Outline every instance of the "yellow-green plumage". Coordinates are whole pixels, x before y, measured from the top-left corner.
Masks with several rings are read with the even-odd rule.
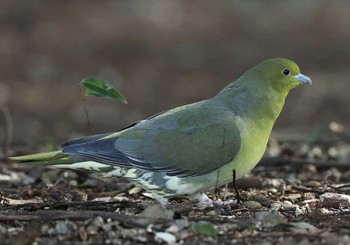
[[[266,148],[267,142],[274,123],[280,113],[287,95],[291,89],[302,83],[312,83],[309,78],[301,74],[297,65],[292,61],[285,59],[272,59],[263,62],[249,70],[238,79],[224,88],[221,92],[212,98],[173,109],[137,123],[115,133],[87,137],[67,142],[62,147],[62,151],[47,155],[36,155],[12,158],[19,162],[38,165],[95,170],[108,177],[118,176],[126,178],[152,192],[161,201],[173,196],[182,195],[192,195],[206,190],[217,185],[222,185],[232,180],[232,170],[235,170],[238,178],[250,171],[260,160]]]

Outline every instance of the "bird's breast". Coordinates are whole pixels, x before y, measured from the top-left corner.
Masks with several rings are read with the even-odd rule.
[[[251,171],[260,160],[265,152],[270,133],[274,122],[264,119],[258,120],[254,120],[247,118],[236,117],[236,124],[239,130],[241,138],[241,146],[239,151],[235,158],[229,163],[219,169],[219,184],[224,184],[232,180],[232,170],[236,170],[236,179],[240,178],[247,173]]]

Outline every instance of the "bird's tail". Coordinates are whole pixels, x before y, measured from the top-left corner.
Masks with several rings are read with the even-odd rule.
[[[24,164],[37,167],[42,167],[47,166],[49,167],[55,165],[55,166],[60,165],[68,165],[76,163],[81,161],[81,158],[65,155],[67,154],[62,153],[62,151],[53,151],[51,152],[34,154],[22,156],[10,157],[10,160],[20,164]]]
[[[45,167],[66,169],[81,170],[92,172],[99,173],[106,177],[115,176],[122,176],[127,172],[122,168],[118,167],[87,160],[81,158],[76,156],[71,156],[66,154],[61,151],[53,151],[51,152],[34,154],[22,156],[10,157],[10,161],[11,160],[19,164],[23,164],[35,167]]]

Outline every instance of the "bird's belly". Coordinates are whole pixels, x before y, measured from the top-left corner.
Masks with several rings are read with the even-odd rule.
[[[234,159],[230,163],[225,165],[218,170],[219,181],[220,185],[227,183],[232,181],[232,170],[235,170],[237,180],[243,176],[252,170],[261,159],[266,149],[267,144],[271,131],[274,122],[266,121],[261,120],[257,122],[253,120],[239,120],[239,118],[236,122],[240,129],[242,141],[240,150]]]

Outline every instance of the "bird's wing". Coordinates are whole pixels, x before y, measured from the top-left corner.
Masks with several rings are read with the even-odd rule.
[[[239,130],[235,123],[235,115],[225,107],[220,107],[214,106],[209,103],[198,103],[177,108],[140,122],[131,127],[117,133],[95,140],[85,142],[82,139],[83,144],[71,144],[63,148],[63,152],[69,155],[73,155],[100,162],[112,165],[116,165],[129,168],[133,167],[149,171],[165,172],[168,176],[194,176],[203,174],[214,170],[224,165],[229,162],[236,156],[240,149],[241,145],[241,140]]]
[[[110,133],[106,133],[104,134],[100,134],[88,136],[75,139],[69,140],[63,143],[61,146],[63,148],[70,146],[75,145],[81,144],[94,141],[100,139],[109,135],[110,135]]]

